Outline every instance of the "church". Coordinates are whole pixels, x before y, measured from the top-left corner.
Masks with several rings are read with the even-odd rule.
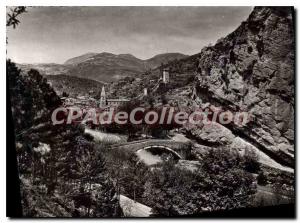
[[[106,97],[105,87],[103,85],[100,97],[100,102],[99,107],[104,109],[107,108],[114,107],[118,107],[125,104],[131,100],[121,98],[115,99],[110,99]]]
[[[107,98],[106,95],[105,88],[103,85],[101,90],[99,107],[105,110],[114,107],[118,107],[123,105],[129,102],[130,101],[129,99],[121,98]],[[156,86],[159,86],[159,83],[169,84],[170,80],[169,68],[165,68],[161,70],[161,75]],[[138,97],[143,96],[147,96],[149,92],[148,93],[148,88],[144,88],[144,92]]]

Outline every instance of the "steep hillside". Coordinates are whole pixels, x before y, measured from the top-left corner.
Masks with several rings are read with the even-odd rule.
[[[11,104],[13,123],[7,123],[11,126],[14,126],[15,134],[15,144],[18,163],[22,209],[22,216],[27,217],[78,217],[89,216],[90,213],[80,207],[84,206],[82,199],[89,200],[94,205],[89,205],[89,208],[93,214],[93,217],[113,217],[120,216],[118,202],[115,198],[116,191],[109,177],[104,176],[104,167],[105,163],[103,158],[96,148],[90,137],[85,136],[83,129],[75,125],[53,125],[51,119],[53,110],[62,105],[62,103],[60,99],[52,88],[38,71],[32,70],[26,73],[17,68],[15,64],[8,60],[6,65],[7,69],[8,87]],[[96,184],[101,186],[90,188],[90,184]],[[15,147],[10,147],[9,151]],[[105,181],[100,180],[105,177]]]
[[[78,63],[84,62],[90,58],[98,54],[96,53],[88,53],[84,54],[80,56],[72,58],[67,60],[64,64],[66,65],[70,64],[69,65],[79,64]]]
[[[295,51],[293,9],[289,7],[255,7],[248,19],[244,22],[234,31],[227,36],[218,40],[214,46],[206,47],[199,53],[189,57],[163,65],[170,69],[170,83],[165,86],[156,86],[159,82],[161,67],[146,73],[141,77],[129,81],[123,80],[112,85],[113,93],[136,97],[143,92],[143,88],[147,87],[150,93],[154,96],[154,100],[159,103],[163,97],[168,99],[170,105],[174,103],[185,107],[196,104],[213,108],[215,105],[225,111],[238,112],[247,112],[252,120],[244,126],[231,124],[224,127],[232,132],[238,138],[242,138],[247,144],[242,145],[252,145],[282,164],[292,167],[294,166],[294,111],[295,107],[294,96],[295,81],[294,76],[294,67]],[[195,129],[190,134],[197,135],[204,143],[201,129]],[[211,140],[215,137],[223,137],[216,132],[212,127],[209,131]],[[231,147],[242,147],[240,141],[233,144],[235,138],[230,138]],[[155,88],[155,92],[150,91]]]
[[[48,82],[50,82],[55,91],[60,95],[64,92],[71,96],[82,95],[89,93],[90,94],[94,96],[95,96],[100,92],[103,85],[104,84],[97,81],[88,79],[65,75],[49,75],[45,78],[47,78]]]
[[[146,63],[139,59],[133,56],[128,54],[124,54],[116,55],[109,53],[101,53],[95,55],[80,63],[75,64],[71,67],[67,73],[68,75],[87,78],[99,81],[108,82],[116,81],[122,77],[131,76],[135,76],[145,71],[148,67]]]
[[[294,38],[294,30],[293,9],[289,7],[255,7],[248,19],[244,22],[233,32],[224,38],[219,39],[214,46],[203,48],[200,53],[166,65],[171,71],[171,79],[173,74],[196,73],[195,85],[197,101],[220,107],[224,110],[229,110],[235,112],[244,111],[250,113],[253,120],[245,126],[227,126],[232,132],[246,140],[269,155],[287,165],[293,166],[294,158],[294,89],[295,85],[294,74],[295,45]],[[192,85],[188,91],[192,92]]]
[[[253,121],[244,127],[240,128],[232,127],[237,131],[259,147],[276,154],[286,161],[291,165],[293,164],[294,148],[294,63],[295,56],[294,51],[295,49],[292,8],[260,7],[256,7],[250,15],[247,21],[242,23],[240,27],[225,38],[220,40],[214,47],[205,49],[202,51],[198,61],[198,70],[197,93],[200,98],[203,94],[207,97],[207,101],[221,105],[228,109],[236,111],[246,111],[253,115]]]
[[[152,68],[155,68],[159,66],[163,63],[164,64],[174,60],[180,60],[180,59],[188,57],[189,56],[179,53],[166,53],[162,54],[159,54],[151,58],[146,60],[147,64]]]

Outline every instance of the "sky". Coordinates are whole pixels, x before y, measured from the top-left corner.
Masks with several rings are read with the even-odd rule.
[[[147,59],[161,53],[177,52],[190,55],[200,52],[203,47],[214,43],[220,38],[225,36],[236,29],[242,21],[246,20],[252,9],[251,7],[97,7],[32,7],[25,13],[20,16],[20,25],[15,29],[8,27],[7,32],[8,41],[7,48],[7,57],[18,63],[64,63],[67,59],[91,52],[99,53],[106,52],[117,54],[129,53],[141,59]]]

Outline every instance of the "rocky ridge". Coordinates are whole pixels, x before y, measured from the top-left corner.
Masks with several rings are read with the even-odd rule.
[[[196,89],[196,93],[203,102],[208,102],[212,104],[234,112],[243,111],[247,112],[252,116],[252,120],[246,126],[239,126],[233,125],[229,127],[233,132],[238,134],[256,146],[268,153],[280,157],[281,161],[290,166],[293,166],[294,158],[294,61],[294,44],[293,12],[291,7],[255,7],[246,22],[244,22],[233,32],[226,37],[219,40],[214,46],[205,48],[201,52],[198,57]]]
[[[238,147],[245,148],[251,145],[282,165],[294,168],[294,111],[295,107],[294,96],[294,67],[295,51],[293,7],[255,7],[246,21],[242,22],[238,28],[224,38],[219,39],[215,45],[202,48],[200,53],[191,56],[180,60],[172,61],[154,70],[143,77],[125,84],[116,84],[119,93],[129,84],[137,92],[141,92],[143,87],[153,87],[160,77],[160,70],[166,66],[170,71],[170,83],[163,89],[159,89],[152,93],[155,101],[159,101],[162,94],[168,99],[169,103],[187,107],[196,105],[212,109],[217,108],[222,111],[230,111],[234,114],[238,112],[246,112],[251,116],[250,121],[245,125],[217,125],[221,130],[216,132],[214,127],[204,131],[201,127],[187,130],[204,144],[210,145],[210,141],[215,139],[217,146]],[[174,79],[183,79],[191,79],[186,84],[181,81],[174,83]],[[230,138],[219,135],[225,131]]]

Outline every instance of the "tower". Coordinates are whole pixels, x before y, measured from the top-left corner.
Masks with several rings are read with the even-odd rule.
[[[144,88],[144,96],[147,96],[148,95],[148,91],[147,88]]]
[[[103,86],[101,91],[100,100],[100,108],[102,108],[106,106],[106,95],[104,86]]]
[[[165,68],[164,70],[163,68],[163,83],[169,83],[169,70]]]

